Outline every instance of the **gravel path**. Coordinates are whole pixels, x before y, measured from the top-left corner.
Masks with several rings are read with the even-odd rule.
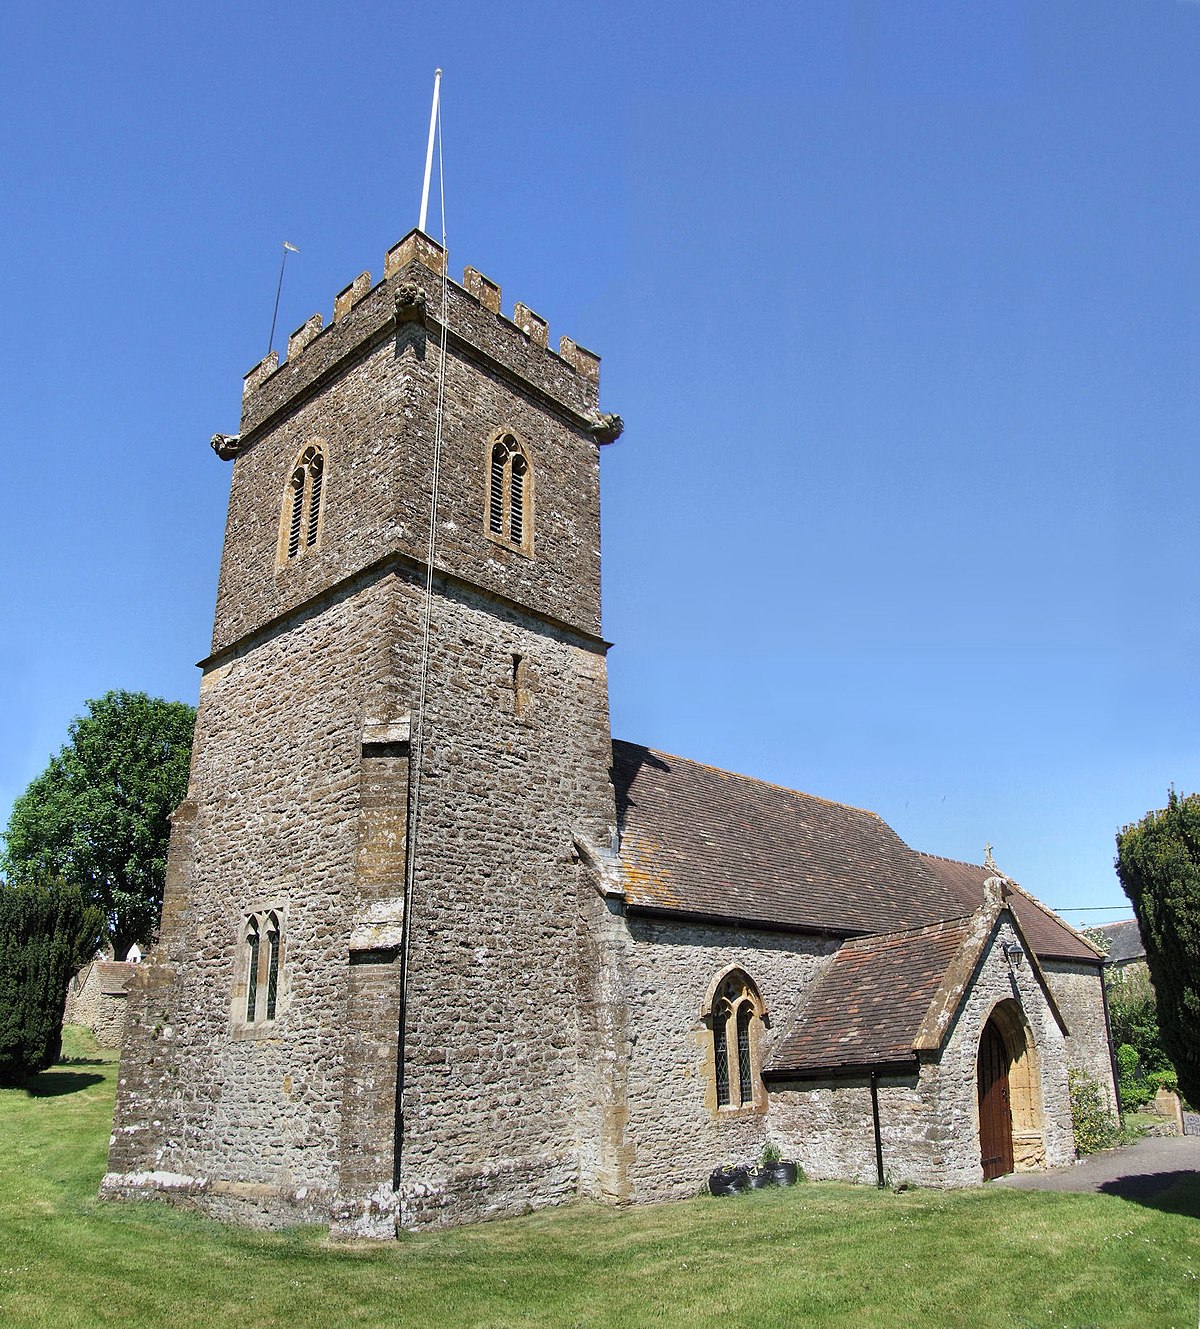
[[[1150,1198],[1187,1176],[1200,1174],[1200,1137],[1178,1136],[1162,1138],[1146,1137],[1132,1145],[1092,1155],[1073,1165],[1034,1173],[1011,1174],[987,1184],[1016,1188],[1068,1192],[1103,1192],[1133,1199]]]

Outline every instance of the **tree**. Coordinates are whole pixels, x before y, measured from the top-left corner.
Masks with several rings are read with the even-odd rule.
[[[1200,1105],[1200,795],[1179,796],[1171,789],[1166,809],[1148,812],[1141,821],[1125,827],[1117,836],[1117,872],[1138,920],[1155,993],[1162,1046],[1176,1068],[1183,1097]]]
[[[13,805],[0,866],[12,884],[58,879],[81,890],[85,902],[101,909],[115,953],[121,959],[131,944],[150,942],[157,928],[165,876],[170,814],[186,794],[195,708],[137,693],[115,691],[87,703],[87,714],[72,721],[68,742]]]
[[[60,1053],[64,1007],[70,978],[94,953],[105,926],[101,910],[86,904],[80,888],[56,882],[32,882],[8,886],[0,882],[0,1085],[18,1084],[53,1063]]]
[[[1170,1070],[1171,1063],[1163,1049],[1159,1027],[1155,995],[1146,966],[1139,962],[1105,979],[1114,1046],[1128,1044],[1134,1048],[1146,1072]]]

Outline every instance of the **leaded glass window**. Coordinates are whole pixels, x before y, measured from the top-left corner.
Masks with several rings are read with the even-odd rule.
[[[256,1018],[260,940],[257,919],[250,918],[246,934],[247,960],[247,989],[246,1020],[252,1023]]]
[[[753,1013],[750,1003],[744,1000],[738,1007],[736,1021],[738,1057],[739,1087],[741,1103],[747,1104],[753,1101],[752,1070],[750,1040],[750,1024]]]
[[[273,914],[269,916],[268,938],[268,963],[267,980],[266,1019],[272,1020],[276,1017],[280,951],[280,936],[277,917]]]
[[[710,1102],[719,1109],[764,1110],[767,1100],[760,1084],[757,1064],[759,1029],[765,1016],[765,1007],[752,980],[742,970],[732,967],[714,980],[703,1012],[712,1033],[712,1074]]]
[[[235,1017],[239,1024],[256,1027],[273,1022],[280,1013],[284,988],[284,948],[282,913],[279,909],[249,913],[243,917],[239,974],[244,978],[244,988],[239,988],[235,1001]]]
[[[718,1106],[727,1106],[730,1102],[730,1087],[728,1055],[727,1027],[729,1012],[723,1007],[713,1014],[714,1065],[716,1089],[716,1098]]]

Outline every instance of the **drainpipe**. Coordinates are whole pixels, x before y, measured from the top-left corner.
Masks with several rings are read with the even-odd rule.
[[[877,1081],[878,1077],[876,1070],[871,1070],[870,1075],[870,1084],[877,1176],[877,1186],[881,1189],[885,1187],[885,1180],[882,1145]]]
[[[1119,1074],[1114,1050],[1107,992],[1106,971],[1112,963],[1106,957],[1101,963],[1101,991],[1105,1030],[1118,1120],[1123,1130],[1124,1123],[1119,1090]]]

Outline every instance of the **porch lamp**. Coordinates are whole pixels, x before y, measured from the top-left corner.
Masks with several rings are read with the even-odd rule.
[[[1018,943],[1005,941],[1002,948],[1005,957],[1011,969],[1015,971],[1020,969],[1026,955],[1023,949]]]

